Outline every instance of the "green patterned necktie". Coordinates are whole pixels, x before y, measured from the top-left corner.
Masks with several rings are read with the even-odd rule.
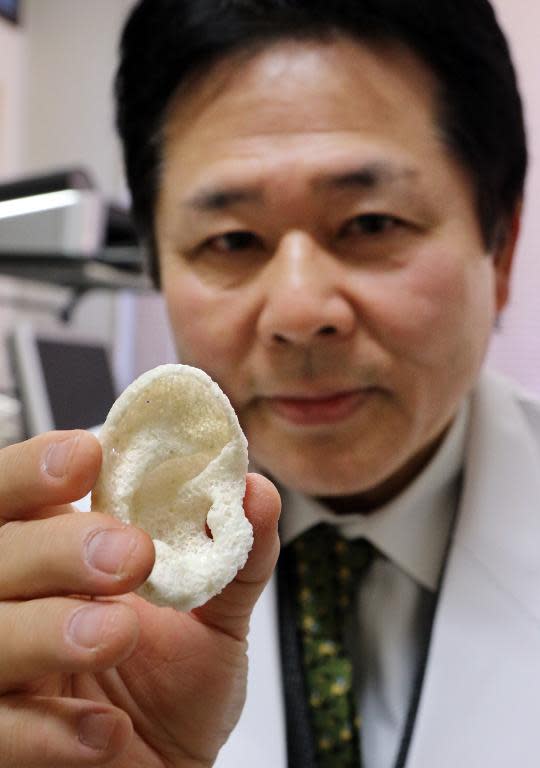
[[[297,589],[297,625],[301,643],[304,671],[316,753],[319,768],[357,768],[361,767],[360,746],[360,722],[356,712],[352,663],[344,647],[344,628],[346,618],[354,608],[354,600],[359,578],[373,560],[373,547],[366,540],[348,541],[339,536],[334,527],[327,525],[319,525],[303,534],[291,544],[296,563]]]

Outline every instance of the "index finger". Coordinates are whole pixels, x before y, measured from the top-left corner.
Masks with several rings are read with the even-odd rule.
[[[101,447],[97,437],[83,430],[49,432],[0,450],[0,523],[11,520],[35,517],[40,509],[74,501],[86,495],[94,485],[101,466]]]

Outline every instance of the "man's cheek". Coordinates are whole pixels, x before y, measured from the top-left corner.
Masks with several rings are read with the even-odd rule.
[[[400,276],[399,284],[388,290],[384,299],[382,331],[385,335],[384,345],[399,356],[404,356],[419,363],[432,363],[447,355],[456,344],[461,342],[467,325],[467,289],[464,281],[456,269],[447,267],[444,262],[418,265]]]
[[[165,297],[169,319],[180,355],[183,361],[196,365],[199,358],[203,359],[209,355],[211,350],[225,342],[227,335],[227,322],[226,317],[222,317],[219,324],[216,318],[220,313],[212,309],[212,305],[204,291],[191,280],[189,275],[181,274],[173,282],[171,278],[165,288]]]
[[[235,342],[235,334],[227,332],[225,319],[220,323],[214,325],[203,311],[198,316],[184,322],[178,317],[175,321],[175,334],[176,344],[181,362],[202,368],[215,380],[230,397],[233,386],[231,382],[238,374],[241,362],[238,358]]]

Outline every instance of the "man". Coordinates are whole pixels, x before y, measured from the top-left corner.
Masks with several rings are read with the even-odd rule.
[[[181,359],[210,373],[229,395],[247,435],[253,462],[279,485],[284,504],[280,533],[284,548],[278,576],[257,606],[250,634],[250,692],[238,727],[245,680],[245,640],[250,611],[275,562],[276,499],[262,478],[251,477],[245,506],[256,528],[256,545],[246,568],[223,594],[189,617],[155,609],[133,595],[86,604],[78,596],[113,596],[137,587],[152,565],[151,546],[142,532],[127,532],[104,513],[84,520],[55,505],[76,499],[95,482],[100,451],[88,435],[45,436],[0,454],[4,526],[0,531],[3,628],[0,632],[0,741],[6,766],[209,766],[259,766],[363,765],[367,768],[536,765],[535,713],[540,702],[538,578],[540,407],[481,369],[492,326],[506,303],[527,165],[522,110],[508,51],[487,0],[342,0],[333,3],[274,0],[142,0],[124,32],[118,87],[119,123],[137,223],[157,282],[162,286]],[[368,540],[365,568],[357,581],[341,644],[353,659],[352,698],[363,720],[354,722],[357,753],[341,758],[353,736],[342,718],[338,733],[321,733],[306,637],[318,620],[299,619],[305,589],[301,544],[313,530],[329,538],[334,528],[347,540]],[[61,635],[79,615],[79,647]],[[333,575],[325,556],[319,559],[323,592]],[[329,556],[352,549],[339,540]],[[113,542],[105,552],[96,545],[103,535]],[[331,656],[336,646],[327,641],[320,652]],[[308,539],[319,554],[325,542]],[[331,694],[347,693],[347,680]]]

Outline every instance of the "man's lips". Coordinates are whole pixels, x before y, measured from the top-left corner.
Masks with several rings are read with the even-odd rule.
[[[297,395],[275,396],[264,399],[273,412],[287,421],[297,425],[309,426],[314,425],[334,424],[346,419],[369,400],[375,392],[375,388],[365,388],[338,392],[322,395]]]

